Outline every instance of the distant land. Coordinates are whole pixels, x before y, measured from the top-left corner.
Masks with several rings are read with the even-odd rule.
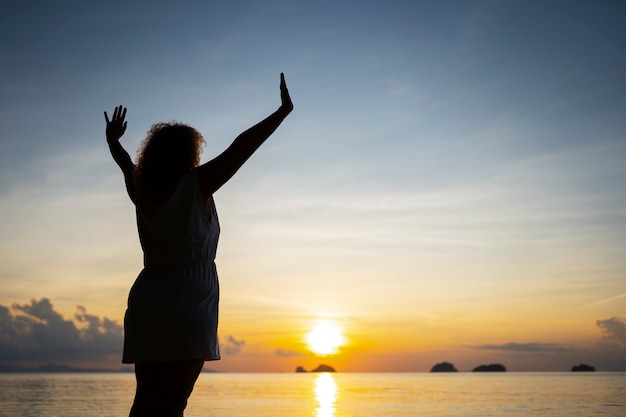
[[[27,367],[19,365],[0,365],[0,372],[70,372],[74,373],[79,372],[104,372],[108,373],[113,372],[132,372],[135,370],[131,367],[121,367],[117,369],[89,368],[84,368],[61,364],[46,364],[33,367]]]
[[[126,366],[115,369],[109,368],[88,368],[72,366],[64,364],[56,364],[50,363],[48,364],[30,367],[14,364],[0,364],[0,373],[130,373],[134,372],[133,366]],[[431,373],[446,372],[454,373],[459,372],[453,363],[448,362],[442,362],[434,365],[430,371]],[[489,365],[481,365],[473,369],[471,372],[507,372],[506,366],[499,364],[491,364]],[[338,372],[332,366],[323,364],[309,371],[299,365],[294,372],[298,373]],[[573,365],[570,372],[595,372],[596,370],[594,366],[586,364]],[[223,372],[208,368],[204,368],[201,372],[212,373]],[[567,372],[565,370],[554,372]],[[624,371],[615,371],[619,373]]]
[[[134,368],[130,366],[121,367],[116,369],[94,368],[84,368],[61,364],[46,364],[33,367],[27,367],[19,365],[0,365],[0,373],[80,373],[101,373],[134,372]],[[216,372],[218,371],[206,368],[201,371],[204,372]]]

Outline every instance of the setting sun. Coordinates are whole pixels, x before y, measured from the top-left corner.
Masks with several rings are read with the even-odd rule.
[[[325,355],[336,353],[339,347],[341,347],[345,342],[343,337],[342,330],[338,325],[331,321],[327,320],[317,322],[306,336],[306,340],[310,349],[316,354]]]

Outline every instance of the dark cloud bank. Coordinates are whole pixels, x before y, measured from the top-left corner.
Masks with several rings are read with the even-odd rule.
[[[78,306],[73,320],[65,320],[55,309],[48,298],[38,300],[31,300],[30,304],[14,304],[9,308],[0,305],[0,363],[24,363],[75,362],[100,361],[103,357],[116,356],[121,357],[123,334],[122,325],[105,317],[101,318],[87,313],[84,307]]]
[[[72,319],[65,319],[56,311],[49,299],[44,298],[21,305],[16,303],[9,307],[0,305],[0,369],[19,369],[21,364],[30,367],[46,364],[70,364],[81,367],[87,363],[90,368],[95,363],[105,363],[104,367],[110,367],[112,363],[121,365],[123,338],[123,328],[122,324],[108,318],[89,314],[83,306],[78,306]],[[224,355],[240,354],[246,341],[229,336],[219,344]]]

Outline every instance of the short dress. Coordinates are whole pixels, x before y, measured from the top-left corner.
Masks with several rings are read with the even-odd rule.
[[[135,206],[139,236],[144,255],[144,266],[130,291],[124,321],[124,338],[123,363],[142,363],[176,361],[192,359],[219,360],[220,356],[217,332],[218,320],[219,286],[215,258],[220,230],[218,218],[213,198],[209,198],[205,205],[202,201],[196,168],[183,176],[174,192],[166,202],[148,207]]]

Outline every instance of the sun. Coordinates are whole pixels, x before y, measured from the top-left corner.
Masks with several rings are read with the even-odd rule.
[[[306,335],[306,340],[309,347],[314,353],[321,355],[327,355],[336,353],[341,346],[345,343],[341,328],[331,320],[325,320],[323,321],[318,321]]]

